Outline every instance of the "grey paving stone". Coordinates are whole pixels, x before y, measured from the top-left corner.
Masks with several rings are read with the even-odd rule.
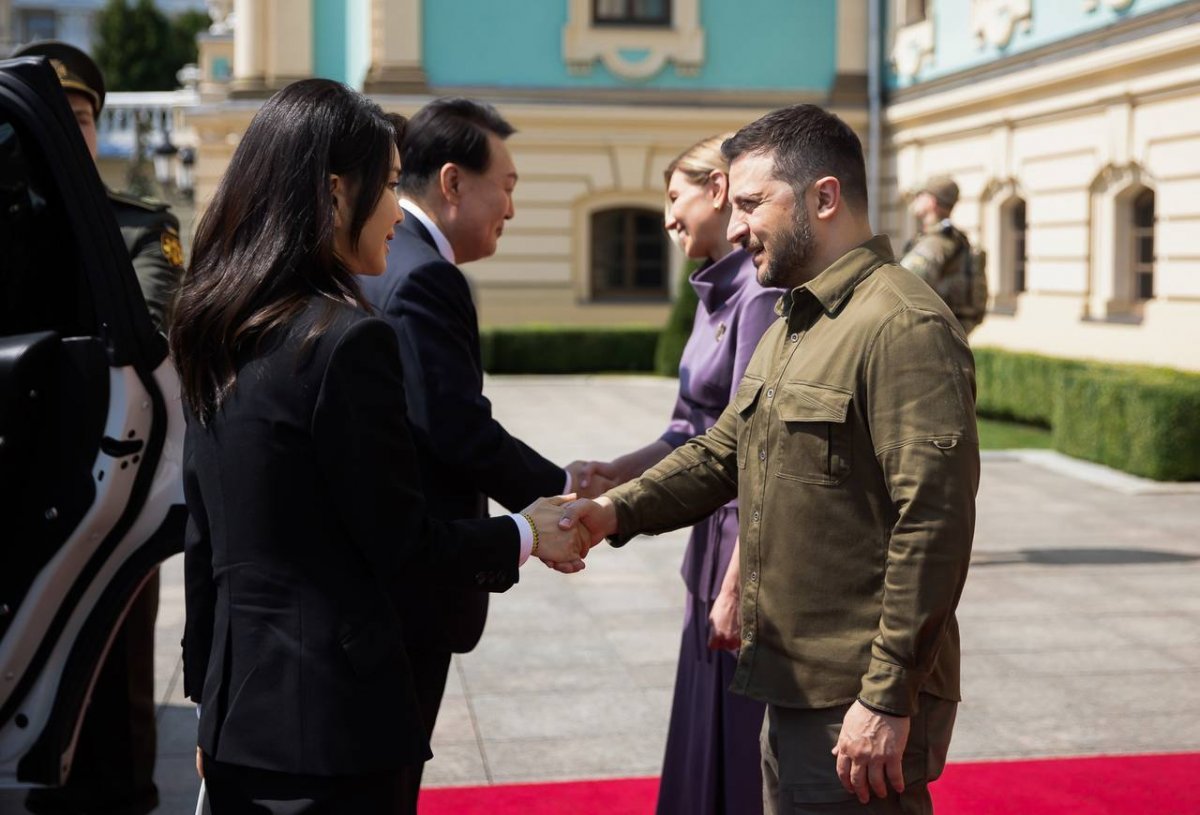
[[[491,780],[485,770],[484,761],[477,744],[473,743],[440,744],[434,748],[434,759],[427,764],[423,774],[422,784],[427,787],[450,786],[471,786],[488,784]]]
[[[569,695],[551,696],[540,693],[479,694],[472,697],[478,727],[485,744],[493,740],[583,738],[593,736],[624,735],[635,736],[649,729],[645,722],[661,715],[661,704],[655,704],[661,697],[647,695],[653,692],[629,688],[611,688],[598,690],[584,689]]]
[[[439,710],[431,742],[434,747],[465,743],[477,744],[477,736],[471,716],[470,707],[464,694],[444,697]]]

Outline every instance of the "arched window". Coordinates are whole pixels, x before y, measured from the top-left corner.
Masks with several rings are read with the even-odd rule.
[[[1154,272],[1155,258],[1154,231],[1156,218],[1155,207],[1155,194],[1153,190],[1143,188],[1133,200],[1131,208],[1131,279],[1132,285],[1131,300],[1136,301],[1152,299],[1154,295]]]
[[[662,211],[639,208],[616,208],[597,211],[591,215],[591,268],[592,296],[594,300],[667,300],[669,295],[668,249]]]

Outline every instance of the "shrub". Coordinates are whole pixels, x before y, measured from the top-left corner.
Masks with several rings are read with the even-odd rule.
[[[490,373],[520,374],[524,373],[557,374],[603,372],[653,372],[655,347],[661,330],[651,327],[585,327],[538,325],[489,328],[481,332],[481,346],[484,369]]]
[[[1158,480],[1200,480],[1200,375],[1169,369],[1055,358],[990,348],[975,349],[978,390],[977,412],[982,416],[1015,420],[1051,427],[1054,448],[1060,452]]]
[[[1171,481],[1200,479],[1200,376],[1162,369],[1094,366],[1066,379],[1058,400],[1052,424],[1053,446],[1060,452],[1117,468],[1144,477]]]

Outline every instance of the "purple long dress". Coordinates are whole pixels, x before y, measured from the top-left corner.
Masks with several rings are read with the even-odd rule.
[[[720,588],[738,536],[737,504],[733,501],[693,527],[681,571],[688,593],[673,703],[657,808],[658,815],[755,815],[763,810],[759,740],[764,704],[728,691],[737,661],[733,654],[709,650],[709,614]],[[739,249],[696,272],[690,280],[699,298],[693,329],[681,358],[679,393],[672,420],[661,438],[674,448],[709,429],[727,406],[763,333],[777,317],[773,308],[782,291],[759,286],[749,254]]]

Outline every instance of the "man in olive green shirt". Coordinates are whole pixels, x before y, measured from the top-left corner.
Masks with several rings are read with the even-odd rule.
[[[959,643],[954,613],[966,576],[972,540],[979,469],[973,360],[962,329],[939,297],[921,280],[895,263],[887,238],[870,233],[861,143],[840,119],[814,106],[800,105],[774,112],[742,129],[725,143],[734,211],[728,237],[752,253],[760,284],[790,289],[779,302],[780,319],[764,336],[728,409],[708,433],[693,439],[642,476],[595,501],[568,506],[563,524],[585,523],[595,541],[610,535],[618,546],[637,533],[657,533],[689,525],[736,496],[741,506],[741,647],[733,689],[769,703],[763,731],[764,802],[768,812],[931,812],[927,784],[942,772],[959,694]]]

